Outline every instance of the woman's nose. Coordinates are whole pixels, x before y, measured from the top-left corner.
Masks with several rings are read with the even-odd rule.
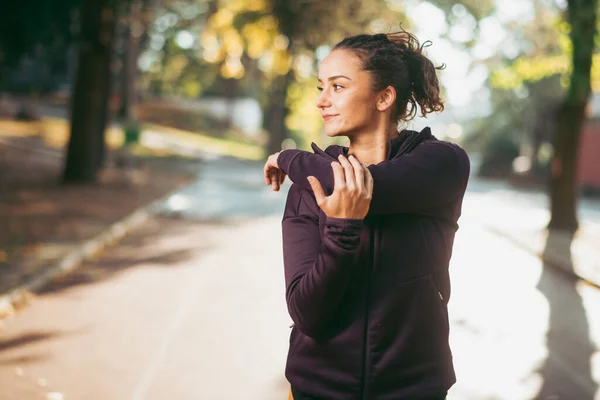
[[[319,109],[328,107],[329,105],[330,107],[330,102],[325,90],[323,90],[320,94],[316,101],[316,105]]]

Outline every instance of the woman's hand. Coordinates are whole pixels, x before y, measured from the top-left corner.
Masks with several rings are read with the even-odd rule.
[[[364,219],[369,210],[373,189],[373,179],[369,170],[364,166],[360,164],[354,156],[350,156],[348,160],[344,155],[339,155],[339,162],[332,162],[332,167],[334,175],[334,191],[330,196],[326,196],[320,182],[314,177],[310,176],[308,178],[316,198],[317,203],[327,216],[333,218],[356,219]]]
[[[281,185],[285,181],[286,175],[279,168],[277,162],[278,157],[280,153],[278,151],[277,153],[270,155],[267,160],[264,167],[264,177],[266,185],[271,185],[273,191],[279,191]]]

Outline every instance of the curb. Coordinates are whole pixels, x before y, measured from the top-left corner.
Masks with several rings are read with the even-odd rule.
[[[0,319],[15,312],[15,305],[26,301],[32,292],[39,290],[52,280],[73,271],[81,265],[83,261],[102,250],[106,246],[119,240],[160,212],[162,204],[172,196],[193,183],[183,185],[146,205],[140,207],[127,216],[115,222],[97,235],[78,244],[76,249],[68,252],[52,265],[44,269],[37,274],[27,279],[23,283],[4,294],[0,294]]]
[[[549,251],[540,250],[537,246],[522,240],[515,236],[501,229],[487,224],[483,224],[485,229],[498,236],[505,238],[517,247],[537,257],[548,265],[573,278],[581,280],[600,289],[600,279],[592,273],[586,272],[585,268],[581,268],[574,264],[571,258],[567,257],[560,253]]]

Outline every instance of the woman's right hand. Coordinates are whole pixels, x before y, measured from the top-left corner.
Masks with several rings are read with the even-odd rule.
[[[273,191],[279,191],[281,186],[285,180],[286,175],[279,167],[277,161],[280,152],[278,152],[269,156],[264,166],[264,179],[266,184],[271,186]]]
[[[308,177],[318,205],[328,217],[334,218],[355,219],[364,219],[369,210],[371,200],[373,191],[373,179],[369,170],[364,166],[352,155],[348,159],[342,155],[339,155],[339,162],[332,162],[332,167],[334,175],[334,191],[330,196],[326,196],[320,182],[313,176]]]

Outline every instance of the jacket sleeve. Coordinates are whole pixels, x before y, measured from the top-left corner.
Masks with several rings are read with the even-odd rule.
[[[415,212],[423,213],[452,202],[464,192],[469,173],[469,160],[464,150],[454,144],[438,141],[431,141],[419,145],[412,152],[390,160],[368,166],[374,181],[374,186],[369,215],[384,215]],[[327,194],[332,193],[334,184],[331,160],[320,155],[298,150],[285,150],[279,156],[278,165],[290,178],[295,183],[310,190],[310,186],[306,178],[311,175],[318,178]]]
[[[288,199],[282,223],[283,239],[283,249],[286,289],[286,300],[290,316],[299,330],[306,335],[315,338],[323,333],[337,310],[347,290],[347,286],[357,267],[355,260],[358,253],[362,220],[327,218],[322,237],[319,228],[318,211],[314,209],[312,196],[297,185],[292,185],[288,194]]]
[[[277,159],[277,162],[280,169],[289,176],[290,180],[304,189],[311,191],[311,187],[307,179],[309,175],[316,177],[321,183],[327,195],[333,193],[334,181],[334,177],[331,165],[334,160],[321,155],[301,150],[289,149],[281,152]]]

